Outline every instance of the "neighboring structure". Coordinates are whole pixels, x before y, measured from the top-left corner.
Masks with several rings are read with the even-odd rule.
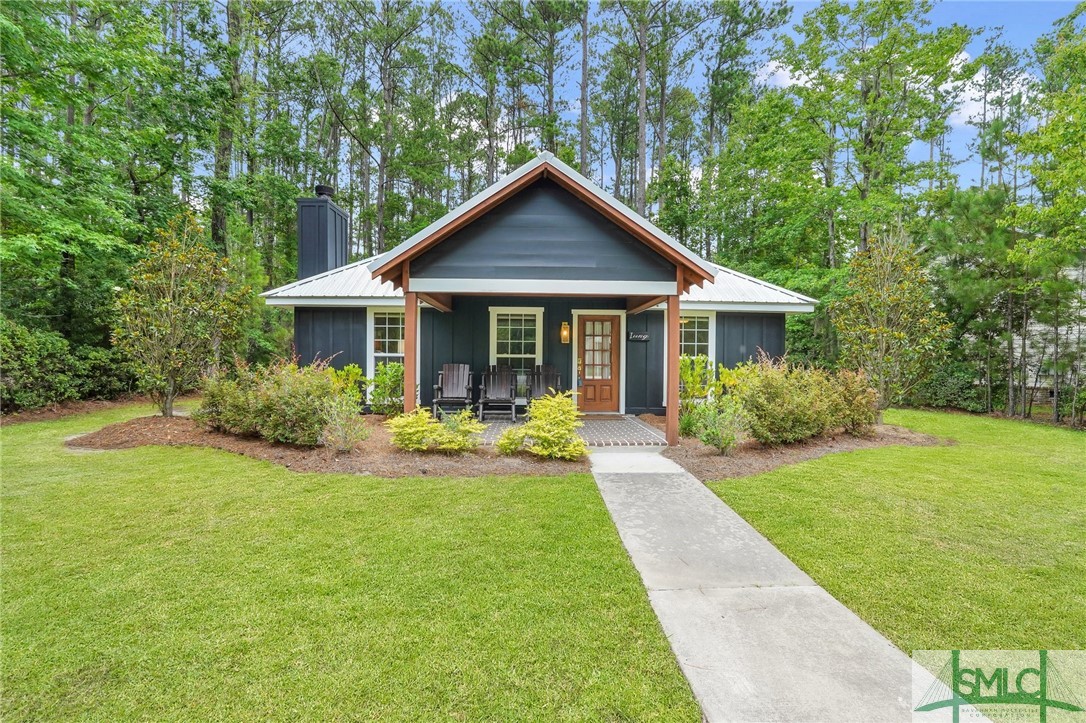
[[[267,304],[295,307],[295,344],[303,361],[333,356],[337,366],[355,362],[370,375],[381,361],[405,361],[405,389],[418,389],[405,400],[405,408],[430,402],[437,371],[445,363],[468,363],[477,376],[489,364],[507,364],[522,374],[538,364],[554,364],[586,413],[666,413],[669,444],[677,441],[678,400],[678,357],[700,354],[730,366],[751,358],[761,349],[771,355],[784,354],[784,315],[814,311],[815,300],[707,262],[547,152],[542,154],[387,253],[350,264],[336,265],[347,258],[346,215],[327,196],[299,200],[299,281],[264,293]]]

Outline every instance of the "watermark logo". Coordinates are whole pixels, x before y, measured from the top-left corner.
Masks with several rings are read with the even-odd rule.
[[[979,721],[987,719],[994,722],[1086,723],[1086,711],[1082,702],[1086,697],[1086,651],[971,651],[952,650],[948,651],[914,651],[913,709],[914,721]]]

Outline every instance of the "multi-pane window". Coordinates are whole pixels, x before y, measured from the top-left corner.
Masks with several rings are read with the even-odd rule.
[[[374,312],[373,317],[373,345],[374,367],[382,363],[404,361],[404,312]]]
[[[511,367],[517,377],[517,396],[526,396],[528,375],[541,358],[541,313],[531,310],[524,311],[498,311],[493,314],[492,332],[493,336],[493,359],[495,364]]]
[[[680,354],[684,356],[711,356],[709,333],[711,319],[707,316],[680,316]]]

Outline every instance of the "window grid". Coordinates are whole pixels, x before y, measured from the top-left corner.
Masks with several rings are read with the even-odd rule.
[[[527,378],[536,363],[539,339],[538,316],[534,313],[498,312],[495,317],[495,361],[497,365],[509,366],[517,376],[517,395],[522,396],[527,395]]]
[[[373,325],[374,337],[373,341],[374,365],[391,362],[404,362],[404,342],[405,318],[404,312],[376,312],[373,317],[374,321]]]
[[[711,357],[711,351],[709,347],[709,327],[710,319],[706,316],[681,316],[680,321],[680,355],[692,357],[700,355]]]

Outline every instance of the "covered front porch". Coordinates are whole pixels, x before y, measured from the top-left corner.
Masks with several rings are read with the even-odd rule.
[[[666,436],[658,429],[633,415],[608,415],[590,414],[584,416],[582,420],[583,425],[577,432],[589,448],[630,447],[655,447],[667,445]],[[483,445],[494,445],[503,432],[514,424],[510,421],[496,420],[490,421],[483,435]]]

